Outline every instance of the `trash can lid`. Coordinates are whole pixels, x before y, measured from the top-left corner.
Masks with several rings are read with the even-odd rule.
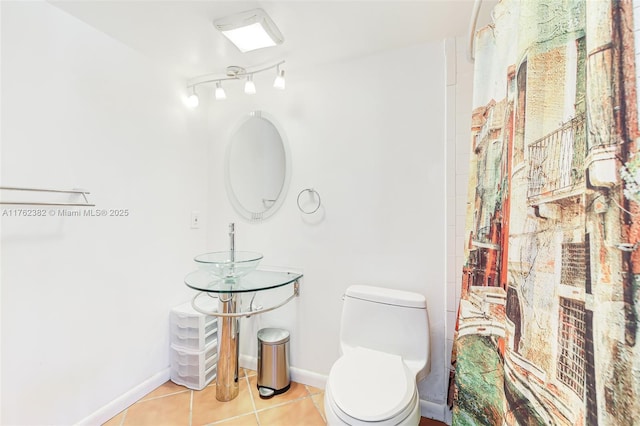
[[[289,333],[287,330],[276,328],[263,328],[257,332],[258,341],[269,344],[276,344],[283,343],[289,340]]]

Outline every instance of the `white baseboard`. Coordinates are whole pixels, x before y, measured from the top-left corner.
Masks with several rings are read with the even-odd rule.
[[[239,354],[239,358],[238,363],[241,368],[246,368],[252,370],[257,370],[257,358],[242,354]]]
[[[290,371],[291,373],[291,379],[296,382],[315,387],[321,389],[325,389],[328,377],[324,375],[295,367],[291,367]]]
[[[322,389],[324,389],[326,385],[327,376],[317,373],[292,366],[290,366],[290,373],[292,381]],[[257,370],[257,358],[240,354],[239,359],[239,363],[240,367],[255,370]]]
[[[101,408],[95,412],[78,422],[77,425],[82,426],[88,426],[101,425],[125,409],[133,404],[147,394],[160,386],[170,379],[170,367],[159,372]]]

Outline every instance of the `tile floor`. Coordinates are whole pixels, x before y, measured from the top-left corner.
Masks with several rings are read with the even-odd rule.
[[[289,391],[269,399],[262,399],[258,396],[256,384],[257,376],[255,371],[240,369],[239,396],[229,402],[218,402],[215,397],[215,380],[207,387],[201,391],[194,391],[169,381],[145,396],[134,404],[105,423],[104,426],[190,426],[211,425],[234,426],[262,426],[275,425],[279,426],[318,425],[325,425],[323,397],[324,390],[292,382]],[[444,423],[422,418],[419,426],[440,426]]]

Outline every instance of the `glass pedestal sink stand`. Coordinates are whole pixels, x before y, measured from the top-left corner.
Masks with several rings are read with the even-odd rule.
[[[192,305],[195,310],[204,314],[218,316],[218,361],[216,377],[216,399],[223,402],[233,400],[238,394],[239,321],[242,316],[248,317],[276,309],[284,305],[299,295],[299,281],[303,274],[296,273],[255,270],[242,277],[231,279],[219,279],[204,271],[199,270],[191,273],[184,278],[187,286],[198,291],[192,300]],[[273,306],[239,313],[241,293],[247,293],[267,290],[284,286],[293,284],[293,294],[281,302]],[[200,297],[218,297],[218,312],[207,311],[199,307],[197,302]]]

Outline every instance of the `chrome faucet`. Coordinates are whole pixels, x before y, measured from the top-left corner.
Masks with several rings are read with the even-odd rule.
[[[230,250],[230,258],[231,262],[235,262],[235,227],[234,223],[230,223],[229,226],[229,230]]]
[[[229,223],[229,260],[230,264],[227,273],[227,278],[230,278],[234,276],[235,270],[234,272],[235,266],[235,228],[234,223]]]

